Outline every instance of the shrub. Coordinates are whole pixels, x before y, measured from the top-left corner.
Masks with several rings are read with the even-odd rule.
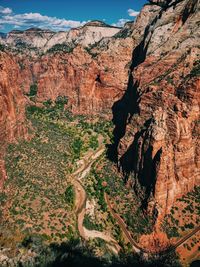
[[[54,53],[61,52],[68,53],[72,53],[75,47],[75,45],[73,44],[57,44],[55,45],[46,52],[49,53]]]
[[[72,206],[74,205],[75,193],[74,189],[72,185],[70,185],[70,187],[69,185],[65,191],[65,195],[64,197],[66,202],[71,206]]]
[[[5,45],[0,44],[0,51],[4,52],[5,50]]]
[[[36,83],[32,84],[30,87],[30,91],[28,95],[29,97],[33,97],[37,95],[38,88]]]
[[[99,224],[99,225],[93,222],[91,218],[87,213],[84,217],[84,219],[83,223],[85,227],[89,230],[102,230],[102,225]]]
[[[94,135],[90,137],[89,144],[90,148],[94,149],[95,151],[98,147],[98,141],[97,136],[94,136]]]
[[[194,64],[193,68],[190,73],[190,77],[200,76],[200,60],[197,60]]]

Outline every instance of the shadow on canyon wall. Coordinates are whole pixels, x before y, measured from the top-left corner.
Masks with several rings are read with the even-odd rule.
[[[139,114],[139,105],[140,97],[138,89],[139,87],[139,82],[134,80],[133,73],[134,69],[145,61],[148,48],[149,44],[151,40],[151,35],[149,38],[149,31],[152,26],[157,22],[157,20],[161,18],[162,12],[160,12],[153,20],[150,24],[146,26],[143,38],[139,45],[133,50],[131,64],[129,72],[128,84],[125,93],[122,98],[114,103],[112,107],[113,123],[115,127],[113,133],[113,137],[112,144],[107,146],[107,155],[109,159],[117,163],[118,163],[118,153],[117,149],[120,141],[124,136],[126,132],[126,127],[128,123],[130,123],[131,119],[134,114]]]
[[[129,76],[127,89],[124,95],[121,99],[114,103],[112,109],[114,129],[113,134],[113,139],[111,144],[107,146],[107,158],[117,164],[119,170],[121,169],[124,175],[124,181],[127,182],[129,175],[133,172],[135,173],[139,182],[142,187],[145,187],[145,197],[143,205],[144,209],[147,205],[147,200],[154,189],[156,180],[156,167],[158,164],[162,150],[152,159],[152,148],[150,145],[147,151],[145,151],[144,146],[144,140],[148,140],[146,130],[141,130],[136,133],[134,137],[133,143],[128,148],[124,155],[123,154],[119,160],[118,147],[121,139],[125,136],[126,132],[126,126],[130,123],[132,118],[134,114],[140,114],[139,106],[140,100],[139,85],[140,87],[139,81],[134,80],[133,70],[145,61],[148,48],[149,44],[151,40],[151,35],[149,31],[152,26],[161,18],[162,14],[162,9],[159,13],[145,29],[143,39],[139,44],[134,50],[132,56],[132,63],[130,68],[130,72]],[[144,129],[150,127],[151,120],[148,120],[144,125]],[[138,161],[139,155],[142,155],[143,159],[143,165]]]

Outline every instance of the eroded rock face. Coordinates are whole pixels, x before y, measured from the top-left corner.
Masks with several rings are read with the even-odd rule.
[[[132,179],[133,188],[141,199],[144,208],[158,215],[163,215],[169,211],[175,199],[190,191],[199,183],[199,143],[198,139],[199,131],[199,111],[200,97],[199,92],[200,88],[199,73],[199,38],[196,34],[199,30],[198,19],[200,14],[199,9],[199,1],[189,1],[177,1],[176,5],[158,9],[147,28],[143,39],[133,52],[132,74],[130,76],[127,90],[123,98],[114,104],[113,108],[114,120],[116,127],[114,132],[115,142],[109,151],[110,157],[118,163],[126,179]]]
[[[110,158],[117,162],[119,168],[124,174],[125,180],[131,180],[134,190],[141,199],[142,205],[156,216],[167,213],[176,198],[181,196],[194,188],[195,184],[199,184],[200,155],[198,139],[199,131],[199,75],[199,64],[197,60],[199,55],[199,0],[178,0],[176,1],[168,1],[164,6],[157,3],[145,6],[134,23],[129,23],[113,37],[97,38],[99,42],[85,49],[85,44],[91,42],[88,27],[107,28],[103,25],[96,23],[87,25],[75,32],[75,30],[70,33],[72,37],[78,40],[75,48],[70,52],[58,52],[46,53],[42,56],[18,54],[1,53],[1,59],[2,65],[0,81],[1,88],[0,109],[0,132],[2,141],[13,141],[16,137],[26,135],[25,127],[23,127],[25,99],[22,93],[28,93],[32,83],[37,83],[38,89],[36,101],[40,103],[49,99],[55,100],[58,95],[68,96],[69,106],[73,113],[84,114],[106,114],[112,108],[115,127],[114,134],[114,142],[108,152]],[[61,42],[66,38],[66,33],[59,33],[45,39],[46,44],[53,40],[53,44]]]
[[[54,100],[59,95],[66,95],[69,99],[69,106],[71,106],[73,113],[86,114],[95,114],[99,113],[104,114],[110,113],[111,108],[114,102],[122,96],[127,87],[133,47],[137,46],[144,33],[145,28],[148,24],[152,16],[160,7],[145,6],[135,23],[130,23],[123,28],[118,34],[113,37],[108,38],[104,38],[89,49],[85,49],[84,47],[79,45],[74,49],[72,53],[48,53],[35,61],[32,65],[32,70],[33,76],[38,85],[38,90],[37,101],[42,102],[50,98]],[[102,27],[103,25],[98,25],[93,22],[85,25],[83,28],[94,27]]]
[[[85,24],[84,26],[72,29],[69,31],[56,32],[48,30],[45,30],[37,28],[32,28],[24,31],[14,30],[7,34],[7,36],[3,38],[0,38],[0,42],[9,46],[14,46],[17,48],[37,49],[44,52],[53,47],[54,45],[63,44],[73,47],[77,45],[81,45],[85,47],[95,43],[106,37],[111,37],[120,31],[120,28],[116,27],[110,26],[102,22],[97,21],[93,21]]]
[[[19,67],[17,63],[13,58],[13,57],[6,53],[0,52],[0,147],[1,145],[0,154],[0,186],[6,177],[3,158],[4,153],[4,149],[7,142],[14,142],[18,137],[24,138],[27,134],[26,127],[24,127],[25,114],[24,113],[25,103],[25,99],[20,88],[19,83],[21,78],[20,73]]]

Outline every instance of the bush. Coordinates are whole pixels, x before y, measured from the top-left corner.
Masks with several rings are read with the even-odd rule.
[[[65,197],[64,197],[66,202],[72,206],[74,205],[75,193],[74,189],[72,185],[71,185],[69,186],[68,186],[65,192]]]
[[[87,213],[84,217],[83,225],[89,230],[97,230],[101,231],[102,229],[102,225],[99,224],[99,225],[93,222],[91,218]]]
[[[197,60],[194,64],[192,71],[191,69],[190,77],[200,76],[200,60]]]
[[[62,109],[63,110],[65,105],[68,103],[68,98],[65,96],[58,96],[56,99],[55,104],[56,108]]]
[[[75,47],[73,44],[57,44],[55,45],[46,52],[49,53],[55,53],[59,52],[72,53]]]
[[[30,87],[30,91],[28,95],[29,97],[33,97],[37,95],[38,88],[36,83],[32,84]]]
[[[74,159],[79,159],[80,157],[81,150],[83,146],[83,142],[80,137],[76,137],[71,146],[74,156]]]
[[[98,141],[97,136],[94,136],[94,135],[90,137],[89,144],[90,148],[94,149],[95,151],[98,147]]]
[[[5,50],[5,45],[0,44],[0,51],[4,52]]]

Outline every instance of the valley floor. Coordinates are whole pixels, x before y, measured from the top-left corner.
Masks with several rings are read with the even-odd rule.
[[[114,164],[106,159],[105,146],[112,137],[112,124],[102,119],[79,116],[73,116],[65,108],[65,100],[60,99],[54,103],[45,102],[43,108],[32,106],[27,108],[27,125],[29,129],[30,141],[18,140],[18,143],[9,145],[5,159],[8,178],[0,195],[1,202],[0,253],[0,262],[8,263],[21,262],[22,266],[48,266],[35,264],[36,260],[41,264],[44,259],[43,252],[49,249],[51,256],[49,260],[54,261],[57,256],[55,246],[62,248],[62,244],[69,242],[68,248],[83,248],[86,241],[87,253],[94,255],[98,258],[110,262],[115,258],[121,257],[120,252],[128,258],[122,260],[124,265],[131,254],[137,264],[148,264],[141,261],[135,253],[140,250],[139,244],[142,237],[151,235],[153,228],[153,218],[144,214],[141,209],[139,200],[130,186],[124,184],[122,175],[118,173]],[[199,187],[193,192],[176,202],[181,203],[179,211],[175,206],[170,215],[166,217],[163,223],[163,228],[174,243],[199,224]],[[177,250],[185,267],[192,260],[198,259],[199,247],[199,233]],[[118,214],[120,219],[124,222],[125,231],[115,219],[114,213]],[[130,234],[136,245],[135,248],[127,239],[126,231]],[[179,266],[177,257],[173,253],[173,266]],[[72,243],[76,240],[82,238],[82,243]],[[185,214],[179,220],[180,214]],[[167,260],[162,257],[163,263]]]

